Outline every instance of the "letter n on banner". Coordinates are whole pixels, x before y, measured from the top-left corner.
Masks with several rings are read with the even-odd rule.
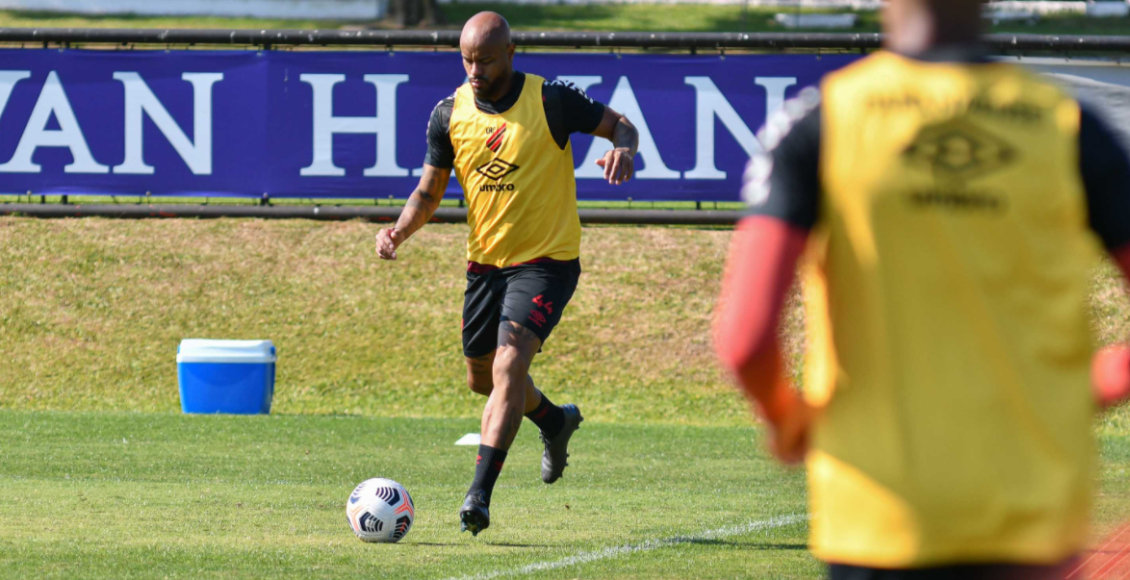
[[[636,172],[635,179],[676,179],[680,177],[679,172],[668,168],[663,160],[627,76],[621,76],[607,106],[626,116],[638,130],[639,136],[638,154],[644,163],[644,169]],[[580,165],[575,172],[576,178],[603,178],[603,169],[596,165],[596,161],[612,148],[612,143],[602,139],[594,139]],[[603,77],[599,76],[577,75],[579,76],[558,76],[559,80],[574,83],[583,90],[602,82]]]
[[[193,106],[193,141],[189,139],[137,72],[115,72],[112,77],[123,84],[125,95],[125,157],[123,163],[114,167],[114,174],[154,174],[154,167],[145,163],[143,152],[143,118],[146,113],[185,163],[194,175],[210,175],[212,171],[212,86],[223,79],[223,73],[183,73],[180,78],[192,84],[194,97]]]
[[[710,78],[705,76],[687,76],[684,83],[694,87],[696,92],[696,160],[694,168],[685,174],[686,179],[726,179],[726,173],[715,166],[715,117],[721,122],[747,154],[751,157],[762,150],[749,126],[745,123]],[[757,77],[754,83],[767,89],[767,116],[783,105],[785,92],[787,88],[796,84],[797,79],[790,77]]]

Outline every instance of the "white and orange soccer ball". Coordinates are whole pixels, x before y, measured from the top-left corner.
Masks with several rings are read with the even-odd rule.
[[[414,520],[414,504],[407,490],[399,483],[389,479],[375,478],[364,481],[354,489],[346,504],[346,513],[351,528],[358,538],[366,542],[394,543],[402,539],[408,532]]]

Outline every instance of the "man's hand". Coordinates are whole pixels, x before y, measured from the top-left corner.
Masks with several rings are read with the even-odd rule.
[[[405,240],[403,236],[396,227],[380,230],[376,236],[376,250],[379,257],[384,260],[397,260],[396,248]]]
[[[604,177],[611,185],[619,185],[627,181],[633,177],[634,173],[634,160],[630,149],[626,147],[617,147],[607,152],[602,159],[597,159],[596,164],[604,168]]]
[[[796,392],[789,389],[781,391],[777,398],[772,412],[762,412],[766,419],[769,438],[768,445],[771,452],[778,460],[785,464],[796,464],[804,461],[809,449],[811,427],[816,411]]]
[[[1130,349],[1125,345],[1113,345],[1104,348],[1095,355],[1092,364],[1092,387],[1096,401],[1101,408],[1107,408],[1118,404],[1130,398]]]
[[[605,107],[602,120],[592,134],[610,140],[615,148],[605,154],[602,158],[595,162],[604,169],[604,179],[613,185],[619,185],[634,177],[634,156],[638,148],[638,132],[628,119],[609,107]]]
[[[376,252],[382,260],[396,260],[398,247],[430,220],[439,206],[447,186],[451,173],[450,169],[439,168],[425,163],[419,184],[409,197],[401,214],[394,227],[380,230],[376,236]]]

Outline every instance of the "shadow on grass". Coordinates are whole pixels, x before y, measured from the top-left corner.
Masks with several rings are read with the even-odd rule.
[[[552,546],[541,544],[521,544],[517,543],[495,542],[484,542],[484,544],[497,547],[518,548],[549,548]]]
[[[767,551],[799,551],[808,550],[808,545],[801,543],[780,543],[750,542],[716,539],[690,539],[684,543],[708,546],[725,546]]]

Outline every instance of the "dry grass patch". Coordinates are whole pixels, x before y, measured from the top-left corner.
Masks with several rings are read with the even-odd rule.
[[[175,411],[178,407],[175,348],[184,337],[271,338],[280,349],[277,412],[354,413],[407,416],[476,416],[482,403],[464,388],[459,328],[464,280],[464,226],[430,226],[403,248],[398,263],[380,263],[372,253],[374,226],[357,222],[222,220],[117,221],[96,219],[46,221],[0,218],[0,291],[9,298],[0,303],[0,336],[6,359],[0,370],[0,408]],[[729,232],[666,228],[602,227],[585,229],[582,282],[565,317],[535,365],[535,378],[556,401],[577,400],[594,420],[746,424],[745,407],[721,378],[710,348],[708,328]]]
[[[475,417],[483,402],[466,390],[459,332],[464,277],[465,226],[431,225],[401,249],[399,262],[382,264],[372,253],[376,226],[359,222],[321,223],[308,221],[196,220],[137,221],[0,219],[0,408],[172,411],[179,409],[175,362],[176,346],[182,338],[270,338],[280,348],[276,412]],[[727,384],[713,357],[710,326],[730,233],[726,230],[643,227],[585,227],[582,280],[564,318],[534,365],[534,378],[556,402],[576,401],[594,421],[748,425],[747,407]],[[1130,331],[1130,304],[1115,269],[1104,263],[1096,271],[1092,304],[1098,342],[1122,340]],[[803,314],[795,289],[783,332],[794,370],[803,359]]]

